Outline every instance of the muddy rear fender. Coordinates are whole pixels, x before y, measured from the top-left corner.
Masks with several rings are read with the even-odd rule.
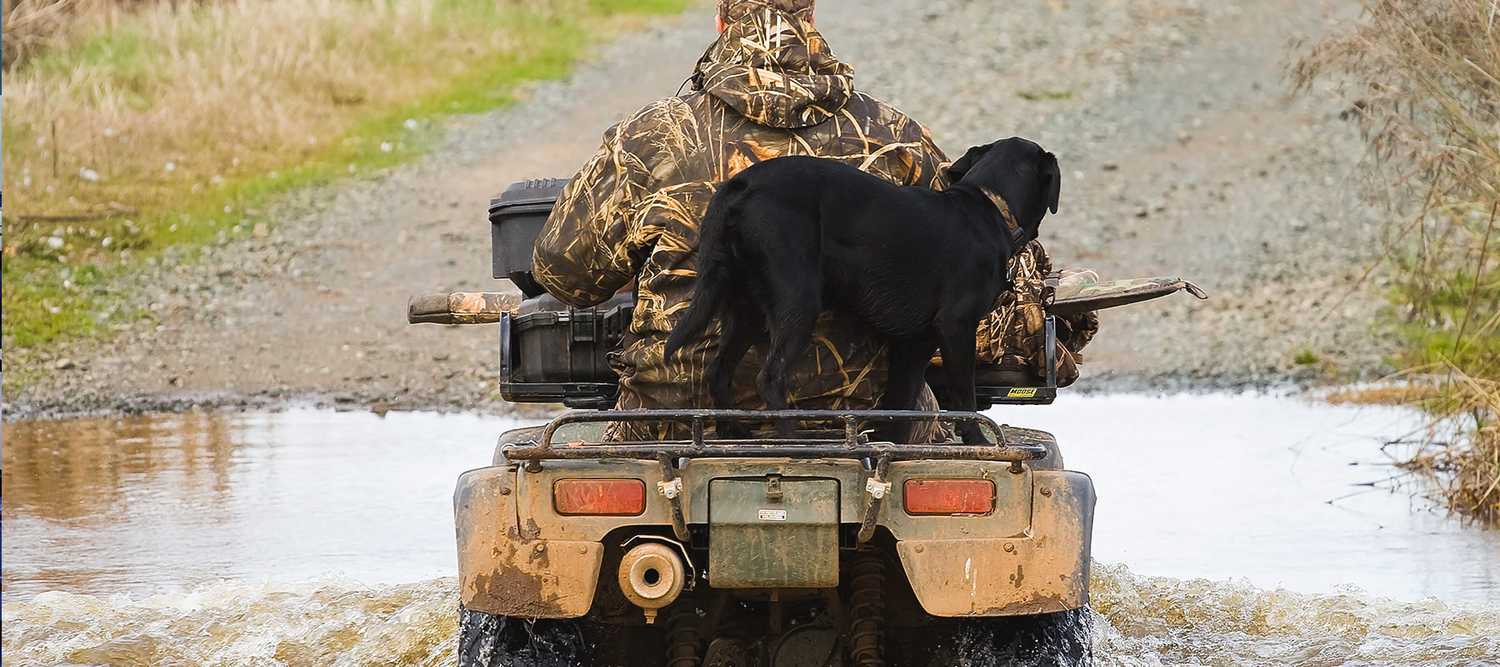
[[[539,539],[540,531],[518,519],[516,469],[509,466],[495,466],[469,471],[460,476],[454,498],[461,603],[468,609],[499,615],[532,618],[577,618],[587,613],[593,601],[603,554],[602,545],[596,540]]]
[[[978,537],[972,534],[897,540],[897,552],[916,598],[927,613],[942,617],[984,617],[1025,615],[1073,610],[1087,605],[1095,492],[1090,477],[1077,471],[1033,471],[1030,476],[1030,519],[1025,530],[1009,536]]]

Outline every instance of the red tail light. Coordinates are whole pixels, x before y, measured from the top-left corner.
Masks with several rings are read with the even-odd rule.
[[[989,514],[994,508],[995,487],[992,481],[983,479],[914,479],[905,481],[903,489],[903,500],[906,513],[913,515]]]
[[[607,515],[616,516],[639,515],[645,511],[645,484],[639,479],[562,479],[554,483],[554,505],[557,512],[563,515]]]

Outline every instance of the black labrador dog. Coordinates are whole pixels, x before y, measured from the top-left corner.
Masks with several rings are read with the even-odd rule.
[[[790,155],[753,165],[723,184],[712,200],[700,229],[697,284],[690,307],[664,347],[667,360],[717,315],[722,318],[721,348],[706,372],[715,406],[730,407],[732,373],[752,345],[769,339],[765,362],[758,378],[758,392],[771,410],[787,407],[787,370],[809,347],[816,319],[825,308],[851,312],[888,341],[888,384],[881,409],[913,410],[932,354],[940,347],[952,409],[973,410],[976,327],[1002,292],[1012,287],[1007,261],[1033,239],[1046,212],[1057,210],[1061,176],[1055,156],[1027,139],[1011,138],[972,148],[949,168],[950,188],[941,192],[922,187],[900,187],[839,161]],[[966,443],[984,442],[978,426],[967,422],[961,430]],[[791,424],[778,424],[784,435]]]

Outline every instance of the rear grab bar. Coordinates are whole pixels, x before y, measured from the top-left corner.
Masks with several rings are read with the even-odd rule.
[[[621,458],[655,460],[663,456],[674,458],[721,457],[868,458],[895,460],[933,459],[998,461],[1017,464],[1046,457],[1047,449],[1041,444],[1009,442],[1004,428],[982,414],[971,412],[875,410],[861,411],[815,410],[783,410],[769,411],[694,409],[678,410],[571,411],[550,421],[536,442],[507,444],[502,448],[507,459],[515,461],[537,461],[555,459]],[[987,444],[901,443],[870,441],[861,428],[864,424],[930,420],[948,423],[976,423],[996,440]],[[558,431],[566,425],[613,422],[669,422],[689,425],[691,438],[643,441],[587,441],[556,442]],[[832,423],[841,427],[786,437],[779,436],[741,439],[709,439],[704,432],[708,422],[768,423],[782,419]]]

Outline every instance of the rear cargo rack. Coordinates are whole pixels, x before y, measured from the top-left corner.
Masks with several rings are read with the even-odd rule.
[[[793,410],[768,411],[699,409],[693,410],[574,411],[555,418],[546,426],[537,442],[508,444],[502,451],[512,461],[613,458],[646,459],[697,457],[744,457],[950,459],[1011,462],[1015,464],[1046,457],[1046,447],[1040,444],[1008,442],[1002,427],[980,413],[965,412]],[[995,437],[996,442],[983,444],[907,444],[869,440],[862,427],[873,423],[932,420],[950,424],[975,423]],[[640,441],[586,441],[554,442],[561,428],[575,423],[641,422],[674,423],[689,425],[691,436],[687,439]],[[835,428],[800,431],[789,438],[776,436],[741,439],[707,438],[704,427],[710,423],[766,424],[782,419],[835,424]]]
[[[848,458],[873,460],[873,468],[864,488],[864,499],[856,539],[862,546],[873,537],[883,500],[891,491],[887,470],[894,459],[1008,461],[1011,473],[1024,473],[1024,462],[1045,458],[1048,449],[1042,444],[1008,442],[1004,428],[981,414],[968,412],[787,410],[773,411],[725,410],[633,410],[629,411],[573,411],[551,420],[535,443],[502,444],[502,453],[507,460],[523,462],[525,471],[538,471],[543,460],[620,458],[655,460],[663,476],[656,489],[669,505],[673,533],[681,542],[690,540],[689,523],[681,496],[683,483],[677,475],[676,460],[698,457],[753,457]],[[861,427],[869,424],[933,419],[942,423],[974,423],[994,436],[996,442],[981,444],[903,444],[869,440]],[[574,441],[558,444],[553,442],[560,428],[572,424],[612,422],[664,422],[688,424],[691,435],[689,439],[642,441]],[[787,437],[709,439],[704,432],[707,423],[761,424],[783,420],[836,423],[840,428],[804,430]]]

